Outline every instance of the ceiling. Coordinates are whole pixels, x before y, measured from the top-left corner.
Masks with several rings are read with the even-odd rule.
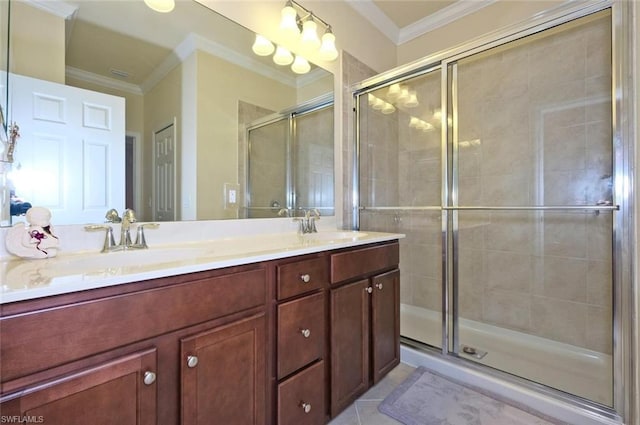
[[[485,7],[495,2],[497,0],[344,0],[355,10],[375,26],[397,45],[402,44],[426,33]]]

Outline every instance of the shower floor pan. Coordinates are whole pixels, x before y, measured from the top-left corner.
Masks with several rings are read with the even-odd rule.
[[[460,347],[469,347],[486,354],[480,359],[471,353],[460,352],[461,357],[570,393],[608,406],[612,405],[612,356],[572,345],[467,319],[460,318]],[[441,312],[426,309],[401,303],[401,335],[437,347],[441,347]]]

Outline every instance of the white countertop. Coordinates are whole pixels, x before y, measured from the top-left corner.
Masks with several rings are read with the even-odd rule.
[[[3,258],[0,262],[0,304],[123,284],[156,278],[247,264],[264,261],[403,238],[403,234],[371,232],[356,232],[336,230],[304,235],[293,233],[281,233],[249,235],[175,244],[153,245],[147,250],[134,250],[99,254],[96,250],[60,254],[54,258],[33,260],[13,258]]]

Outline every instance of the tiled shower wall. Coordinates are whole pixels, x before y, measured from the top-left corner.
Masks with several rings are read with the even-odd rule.
[[[592,205],[599,201],[611,200],[612,135],[611,124],[610,26],[608,16],[598,16],[559,28],[458,62],[459,206]],[[463,211],[459,212],[459,316],[606,353],[612,352],[612,249],[611,238],[612,216],[611,212]],[[389,116],[370,109],[364,99],[361,122],[362,206],[421,206],[441,205],[440,131],[426,132],[408,127],[409,116],[418,112],[401,108]],[[408,234],[401,244],[402,302],[434,310],[441,310],[441,218],[439,212],[366,212],[361,212],[361,229],[396,231]],[[439,87],[424,76],[406,82],[419,93],[421,119],[430,119],[440,100]],[[373,93],[383,97],[385,88]]]

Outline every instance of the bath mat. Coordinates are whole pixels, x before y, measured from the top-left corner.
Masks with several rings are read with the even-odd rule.
[[[436,374],[423,367],[418,367],[409,377],[388,395],[378,407],[381,412],[407,425],[555,425],[563,422],[551,422],[485,394]]]

